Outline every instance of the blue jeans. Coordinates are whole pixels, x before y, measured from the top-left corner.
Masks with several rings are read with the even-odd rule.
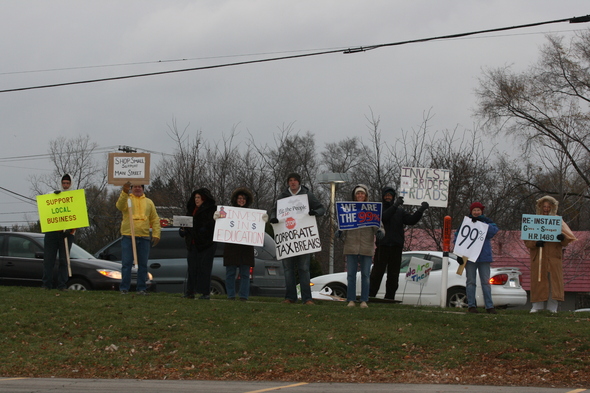
[[[236,292],[235,288],[237,271],[239,270],[240,283],[239,286],[239,297],[242,299],[248,299],[250,286],[250,265],[231,265],[226,267],[226,281],[225,281],[227,296],[231,299],[235,298]]]
[[[148,268],[147,266],[151,244],[149,237],[140,237],[136,236],[135,239],[137,254],[138,271],[137,278],[137,291],[146,291],[147,285],[146,287]],[[133,252],[131,236],[123,235],[121,241],[122,263],[122,279],[119,290],[124,291],[129,291],[131,284],[131,275],[133,264]]]
[[[302,303],[312,299],[310,284],[310,254],[304,254],[285,259],[283,260],[286,288],[286,293],[285,298],[294,302],[296,302],[298,298],[297,293],[297,285],[295,273],[295,269],[297,269],[301,293]]]
[[[468,261],[465,268],[466,272],[466,291],[468,302],[468,307],[477,307],[476,296],[476,288],[477,286],[476,281],[477,273],[479,270],[480,281],[484,298],[485,309],[489,309],[494,308],[491,292],[491,286],[489,282],[490,278],[490,266],[491,262],[475,262]]]
[[[360,300],[366,302],[367,302],[369,298],[370,276],[372,257],[363,255],[346,255],[347,267],[347,301],[356,301],[356,278],[359,264],[360,265],[361,277],[361,293]]]
[[[54,268],[58,253],[59,251],[59,259],[57,283],[57,289],[65,289],[68,278],[68,271],[65,250],[64,231],[55,231],[53,232],[46,232],[44,239],[44,252],[43,271],[42,286],[49,289],[53,288],[53,278]],[[74,239],[74,236],[70,234],[68,237],[68,245],[70,250]]]

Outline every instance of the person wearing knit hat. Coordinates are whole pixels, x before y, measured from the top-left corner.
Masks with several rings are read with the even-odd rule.
[[[385,186],[382,190],[382,220],[385,231],[385,236],[381,239],[377,239],[374,259],[370,279],[370,286],[369,297],[375,297],[379,291],[385,272],[388,272],[385,287],[385,299],[395,301],[395,295],[399,285],[399,274],[401,266],[402,255],[405,239],[405,226],[417,224],[430,204],[423,201],[421,205],[413,214],[403,209],[403,197],[396,198],[396,193],[393,187],[389,186]]]
[[[337,232],[337,237],[344,239],[344,253],[346,258],[347,268],[347,307],[355,307],[356,293],[357,272],[360,268],[361,277],[360,308],[368,308],[370,281],[370,274],[373,256],[375,251],[375,238],[382,239],[385,234],[382,222],[379,227],[371,226],[363,227]],[[369,202],[369,191],[367,186],[363,184],[359,184],[353,188],[351,200],[358,202]]]
[[[489,218],[483,215],[484,205],[479,202],[473,202],[470,206],[470,213],[468,216],[474,223],[479,221],[488,225],[488,228],[482,249],[476,261],[467,261],[465,266],[466,276],[466,291],[468,303],[468,312],[473,313],[478,313],[477,305],[476,292],[477,284],[476,280],[478,272],[480,279],[486,312],[492,314],[497,314],[492,298],[491,291],[490,278],[491,264],[493,260],[491,240],[499,230],[496,224]],[[461,228],[459,228],[455,236],[455,240],[460,232]]]
[[[524,242],[530,252],[531,274],[531,282],[530,301],[532,305],[531,313],[535,313],[545,309],[545,303],[548,311],[556,313],[559,305],[559,301],[564,301],[564,284],[562,266],[563,248],[577,239],[567,224],[562,220],[561,233],[556,236],[556,241],[552,242],[524,240]],[[536,215],[542,215],[557,216],[558,205],[558,201],[554,198],[550,196],[545,196],[536,201]]]
[[[296,303],[298,298],[297,291],[296,269],[299,279],[302,302],[307,305],[313,305],[310,283],[310,254],[303,254],[281,260],[284,268],[286,289],[285,300],[282,302],[289,304]],[[321,216],[325,214],[326,209],[314,194],[310,192],[308,188],[301,184],[301,176],[297,173],[292,172],[286,176],[288,188],[279,195],[278,199],[286,198],[297,195],[306,194],[308,198],[309,208],[309,215]],[[275,201],[272,209],[268,212],[270,224],[275,224],[279,222],[277,216],[277,201]]]
[[[45,233],[44,242],[43,270],[42,285],[42,289],[51,289],[53,286],[53,275],[55,263],[59,252],[59,259],[57,285],[57,290],[66,290],[68,278],[68,269],[65,245],[67,244],[70,250],[75,239],[74,237],[75,229],[67,229],[65,230],[53,231]],[[64,174],[61,179],[61,189],[53,192],[58,194],[64,191],[68,191],[71,186],[71,178],[69,174]]]

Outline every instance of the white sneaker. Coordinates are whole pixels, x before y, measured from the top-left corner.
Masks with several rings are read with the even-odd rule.
[[[368,304],[367,303],[363,301],[362,303],[361,301],[360,307],[363,308],[368,308]]]
[[[531,313],[536,313],[542,310],[535,309],[531,309],[530,312]]]
[[[355,302],[353,301],[349,301],[347,307],[355,307]]]

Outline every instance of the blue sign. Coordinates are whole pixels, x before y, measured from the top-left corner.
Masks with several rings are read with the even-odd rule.
[[[562,216],[532,215],[523,214],[521,228],[521,240],[559,242],[556,236],[562,233]]]
[[[339,230],[347,230],[371,226],[380,227],[381,220],[382,204],[381,202],[336,202],[336,212]]]

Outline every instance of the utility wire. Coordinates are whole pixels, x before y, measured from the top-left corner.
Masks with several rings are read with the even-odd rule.
[[[572,23],[584,23],[590,21],[590,14],[582,17],[576,17],[521,25],[484,30],[419,39],[357,47],[349,48],[345,48],[302,54],[263,59],[222,64],[190,68],[164,71],[104,78],[86,80],[16,88],[0,90],[0,93],[4,93],[40,89],[110,81],[137,78],[184,72],[195,71],[228,67],[284,60],[338,53],[351,54],[385,47],[396,46],[415,43],[420,43],[437,40],[454,39],[473,35],[532,27],[550,24],[567,22]]]

